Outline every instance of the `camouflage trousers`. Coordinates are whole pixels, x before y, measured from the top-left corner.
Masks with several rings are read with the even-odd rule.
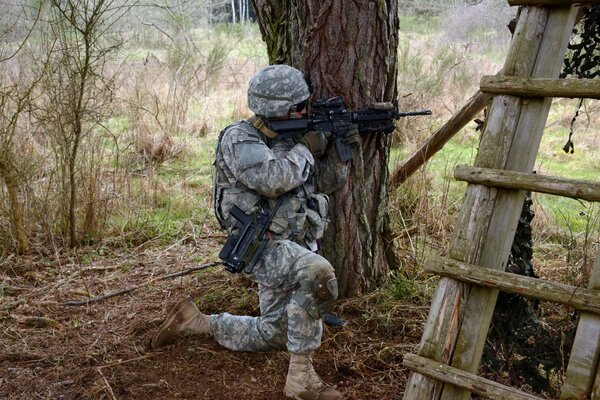
[[[255,267],[254,274],[258,284],[261,315],[259,317],[237,316],[226,313],[211,316],[211,328],[214,339],[224,347],[238,351],[262,351],[285,350],[299,354],[308,354],[320,346],[323,328],[320,312],[317,306],[323,302],[318,299],[318,294],[310,288],[310,283],[317,275],[330,277],[335,284],[335,297],[337,297],[337,284],[332,266],[326,259],[295,243],[288,240],[274,240],[269,242],[260,262]]]

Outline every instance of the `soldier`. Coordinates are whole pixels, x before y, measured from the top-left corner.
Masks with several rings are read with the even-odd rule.
[[[272,209],[277,199],[282,198],[268,231],[269,241],[251,276],[258,284],[261,316],[257,317],[231,315],[227,313],[209,316],[202,314],[191,300],[185,300],[177,305],[163,324],[151,343],[154,348],[162,346],[185,334],[209,334],[225,348],[241,351],[258,351],[287,350],[291,356],[284,392],[286,396],[296,399],[342,399],[342,394],[324,383],[315,372],[309,355],[320,346],[323,328],[321,318],[330,308],[338,295],[337,282],[332,265],[317,253],[317,242],[322,236],[327,224],[328,194],[344,184],[348,173],[348,166],[341,162],[328,142],[329,133],[311,131],[298,138],[277,139],[278,134],[268,128],[264,121],[299,117],[305,112],[310,89],[302,73],[297,69],[284,65],[274,65],[265,68],[254,75],[249,84],[247,105],[256,115],[246,121],[238,121],[221,131],[216,149],[214,184],[215,213],[221,225],[231,234],[235,221],[228,211],[236,204],[247,216],[257,211]],[[347,137],[349,142],[357,143],[359,131],[353,130]]]

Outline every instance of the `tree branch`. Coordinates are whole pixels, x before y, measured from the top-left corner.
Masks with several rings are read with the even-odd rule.
[[[111,292],[106,294],[80,301],[75,300],[59,303],[60,306],[79,306],[101,301],[124,294],[129,293],[135,290],[146,286],[151,283],[172,278],[186,275],[194,272],[203,270],[220,264],[220,262],[214,262],[193,267],[192,267],[180,272],[163,275],[155,278],[150,279],[141,284]]]

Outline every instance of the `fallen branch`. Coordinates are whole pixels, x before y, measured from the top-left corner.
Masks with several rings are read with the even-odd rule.
[[[101,301],[124,294],[129,293],[135,290],[146,286],[154,282],[186,275],[194,272],[203,270],[220,264],[220,262],[214,262],[205,264],[189,268],[185,270],[178,272],[164,275],[150,279],[141,284],[112,292],[99,296],[79,301],[75,300],[59,303],[60,306],[79,306]]]

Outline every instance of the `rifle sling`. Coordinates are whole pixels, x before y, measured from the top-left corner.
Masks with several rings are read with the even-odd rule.
[[[247,119],[247,122],[251,124],[253,127],[259,130],[266,136],[271,139],[277,138],[278,134],[278,133],[268,128],[260,117],[259,117],[255,115]]]

